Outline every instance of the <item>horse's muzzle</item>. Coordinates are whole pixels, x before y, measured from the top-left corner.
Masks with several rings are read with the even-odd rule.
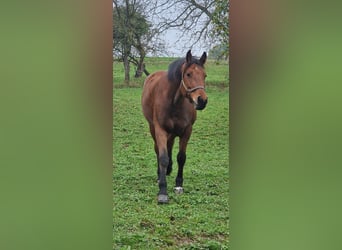
[[[197,110],[203,110],[206,106],[208,99],[204,99],[206,100],[202,99],[202,98],[200,95],[197,100],[196,109]]]

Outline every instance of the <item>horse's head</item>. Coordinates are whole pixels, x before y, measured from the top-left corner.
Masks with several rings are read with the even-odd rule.
[[[205,83],[206,73],[204,69],[204,65],[206,61],[207,57],[206,52],[204,52],[199,60],[192,57],[191,50],[189,50],[186,55],[186,63],[182,67],[182,79],[181,84],[182,84],[181,88],[183,88],[186,96],[194,105],[197,110],[203,110],[206,106],[208,99],[205,90]]]

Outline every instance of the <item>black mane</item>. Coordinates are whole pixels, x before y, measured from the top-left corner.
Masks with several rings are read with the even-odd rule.
[[[168,72],[168,80],[173,83],[180,83],[182,78],[182,74],[181,69],[182,64],[186,62],[186,60],[185,58],[181,58],[177,60],[176,60],[169,65]],[[187,64],[185,70],[193,64],[196,64],[202,67],[203,67],[200,62],[200,60],[196,57],[192,57],[191,62]]]

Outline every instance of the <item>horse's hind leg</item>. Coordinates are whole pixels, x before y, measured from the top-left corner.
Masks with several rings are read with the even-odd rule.
[[[172,150],[174,143],[175,136],[171,135],[170,135],[167,142],[167,147],[169,159],[169,163],[167,169],[166,175],[170,175],[172,171],[172,163],[173,165],[172,156]]]
[[[155,141],[154,147],[156,155],[157,161],[157,179],[159,184],[159,172],[160,174],[159,167],[159,156],[157,143]]]
[[[180,137],[179,146],[179,151],[177,155],[178,171],[177,176],[175,181],[176,183],[175,189],[174,189],[177,194],[179,194],[183,193],[183,171],[186,159],[186,148],[192,131],[192,127],[187,128],[187,129],[182,137]]]

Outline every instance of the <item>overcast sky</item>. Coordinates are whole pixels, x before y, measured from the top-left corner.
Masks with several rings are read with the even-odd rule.
[[[191,47],[192,43],[194,43],[190,36],[183,35],[182,32],[176,29],[170,29],[163,32],[165,33],[159,37],[165,43],[166,50],[164,54],[153,55],[149,54],[146,56],[163,56],[180,57],[184,57],[189,49],[191,49],[193,55],[197,56],[201,56],[204,51],[208,53],[210,48],[208,45],[197,43]],[[151,23],[157,23],[158,19],[156,15],[152,15],[148,18]],[[174,14],[171,9],[171,14]],[[164,16],[168,14],[165,13]]]
[[[208,52],[209,50],[208,45],[200,44],[201,41],[197,42],[196,44],[191,47],[191,45],[196,41],[189,36],[183,34],[181,30],[175,28],[173,29],[169,29],[164,32],[164,34],[159,37],[164,43],[166,48],[166,52],[163,56],[180,57],[184,57],[189,49],[191,49],[193,55],[200,56],[204,51]],[[174,15],[180,11],[179,7],[174,7],[167,10],[167,11],[162,12],[162,17],[158,14],[153,14],[148,16],[149,21],[153,24],[157,26],[161,22],[163,18],[169,18],[170,20],[174,19]],[[188,32],[191,33],[195,33],[195,29]]]
[[[191,49],[193,55],[200,56],[204,51],[208,52],[209,48],[208,47],[203,45],[197,44],[191,48],[190,45],[189,40],[191,40],[191,37],[185,37],[181,38],[182,34],[180,31],[174,30],[168,30],[165,34],[165,35],[161,37],[165,42],[166,47],[169,53],[167,56],[165,53],[165,56],[180,57],[184,57],[188,50]],[[179,40],[178,42],[176,41]]]

